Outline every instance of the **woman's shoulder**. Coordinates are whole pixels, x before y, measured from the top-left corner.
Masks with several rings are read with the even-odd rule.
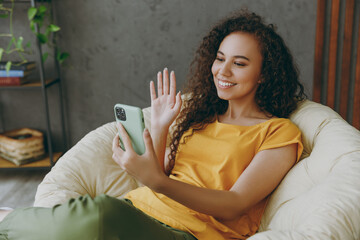
[[[289,125],[293,124],[294,126],[294,124],[290,119],[286,118],[272,117],[274,118],[271,118],[266,121],[263,122],[266,123],[270,125]]]
[[[301,132],[300,130],[290,119],[286,118],[271,118],[263,123],[262,127],[266,129],[268,133],[274,132],[278,132],[291,133],[296,134]]]
[[[274,126],[293,126],[297,127],[296,126],[290,119],[286,118],[282,118],[274,117],[275,118],[271,118],[263,123]]]

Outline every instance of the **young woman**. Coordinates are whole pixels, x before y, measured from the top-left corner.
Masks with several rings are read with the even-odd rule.
[[[166,69],[157,75],[157,92],[154,83],[150,83],[151,103],[151,137],[148,130],[143,131],[146,151],[141,157],[132,150],[130,140],[122,126],[118,126],[126,151],[120,148],[118,134],[113,140],[113,159],[124,169],[145,185],[130,192],[121,200],[102,195],[93,199],[87,196],[71,200],[67,203],[50,209],[42,208],[31,208],[17,210],[8,215],[0,225],[0,239],[20,239],[25,236],[29,239],[229,239],[245,239],[257,232],[268,197],[298,160],[302,152],[301,133],[287,118],[304,97],[303,88],[298,79],[298,74],[288,49],[272,25],[266,25],[260,17],[253,13],[243,11],[217,24],[203,40],[192,64],[190,81],[186,90],[186,100],[182,103],[180,93],[176,94],[175,74]],[[170,127],[176,118],[176,123],[172,129],[170,148],[166,151],[166,141]],[[50,226],[45,234],[41,227],[45,225]]]

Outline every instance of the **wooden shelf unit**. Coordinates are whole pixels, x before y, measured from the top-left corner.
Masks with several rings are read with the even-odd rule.
[[[60,64],[56,57],[54,57],[54,68],[52,71],[55,73],[48,76],[56,76],[50,79],[45,73],[44,61],[42,57],[42,47],[39,39],[36,37],[36,46],[35,46],[38,57],[37,66],[39,70],[38,76],[34,77],[37,78],[30,81],[19,86],[0,86],[0,93],[3,91],[14,91],[37,90],[42,95],[43,111],[45,118],[45,125],[44,136],[47,142],[43,144],[47,146],[47,157],[41,160],[31,163],[19,166],[16,165],[4,159],[0,158],[0,170],[7,169],[50,169],[56,162],[62,154],[61,152],[54,152],[53,147],[53,142],[54,140],[52,134],[50,120],[51,117],[48,99],[48,87],[55,85],[58,87],[58,99],[60,106],[61,127],[62,133],[62,138],[64,147],[60,151],[64,152],[68,150],[67,136],[65,122],[65,109],[63,101],[63,84],[60,77]],[[35,7],[36,9],[36,2],[42,2],[44,1],[32,0],[18,0],[13,3],[25,3],[28,5],[23,5],[22,8]],[[4,123],[4,119],[0,116],[0,132],[6,132],[7,130]],[[34,25],[35,34],[40,34],[38,23]],[[51,0],[51,9],[54,10],[54,4]],[[54,56],[57,56],[57,50],[55,47],[54,52]],[[2,3],[12,3],[12,1],[5,1]]]
[[[40,80],[30,80],[30,81],[19,86],[0,86],[0,89],[9,90],[18,90],[23,89],[21,90],[33,89],[37,89],[42,88],[42,84]],[[45,86],[45,88],[50,86],[60,81],[60,79],[56,78],[58,79],[51,79],[45,80],[44,88]]]
[[[44,159],[38,160],[37,161],[22,165],[18,166],[11,162],[0,157],[0,170],[3,169],[28,169],[35,168],[33,169],[44,168],[52,168],[51,163],[48,155]],[[53,153],[53,159],[54,163],[61,157],[63,153],[61,152],[55,152],[57,153]]]

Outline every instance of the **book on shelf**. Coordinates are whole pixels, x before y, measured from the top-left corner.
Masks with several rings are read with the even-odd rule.
[[[0,153],[0,157],[15,164],[17,166],[19,166],[30,163],[44,159],[46,155],[44,154],[40,155],[36,157],[29,158],[23,159],[18,159],[10,157],[2,153]]]
[[[31,70],[35,68],[36,67],[36,63],[34,61],[30,61],[25,63],[16,62],[12,62],[12,64],[10,70],[23,70],[23,71],[27,70]],[[6,70],[6,66],[7,62],[1,61],[0,64],[0,70]]]
[[[0,77],[0,87],[3,86],[19,86],[30,81],[28,78],[24,77]]]
[[[32,71],[33,70],[10,70],[8,71],[4,70],[0,70],[0,77],[25,77],[29,75]]]
[[[0,157],[13,163],[18,166],[45,158],[44,140],[42,132],[33,129],[25,128],[10,131],[0,134]]]

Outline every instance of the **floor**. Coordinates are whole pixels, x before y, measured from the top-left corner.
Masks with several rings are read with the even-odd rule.
[[[13,208],[33,206],[34,199],[38,184],[40,183],[47,173],[47,171],[34,170],[30,171],[18,170],[6,171],[2,170],[0,173],[0,207],[9,207]]]

